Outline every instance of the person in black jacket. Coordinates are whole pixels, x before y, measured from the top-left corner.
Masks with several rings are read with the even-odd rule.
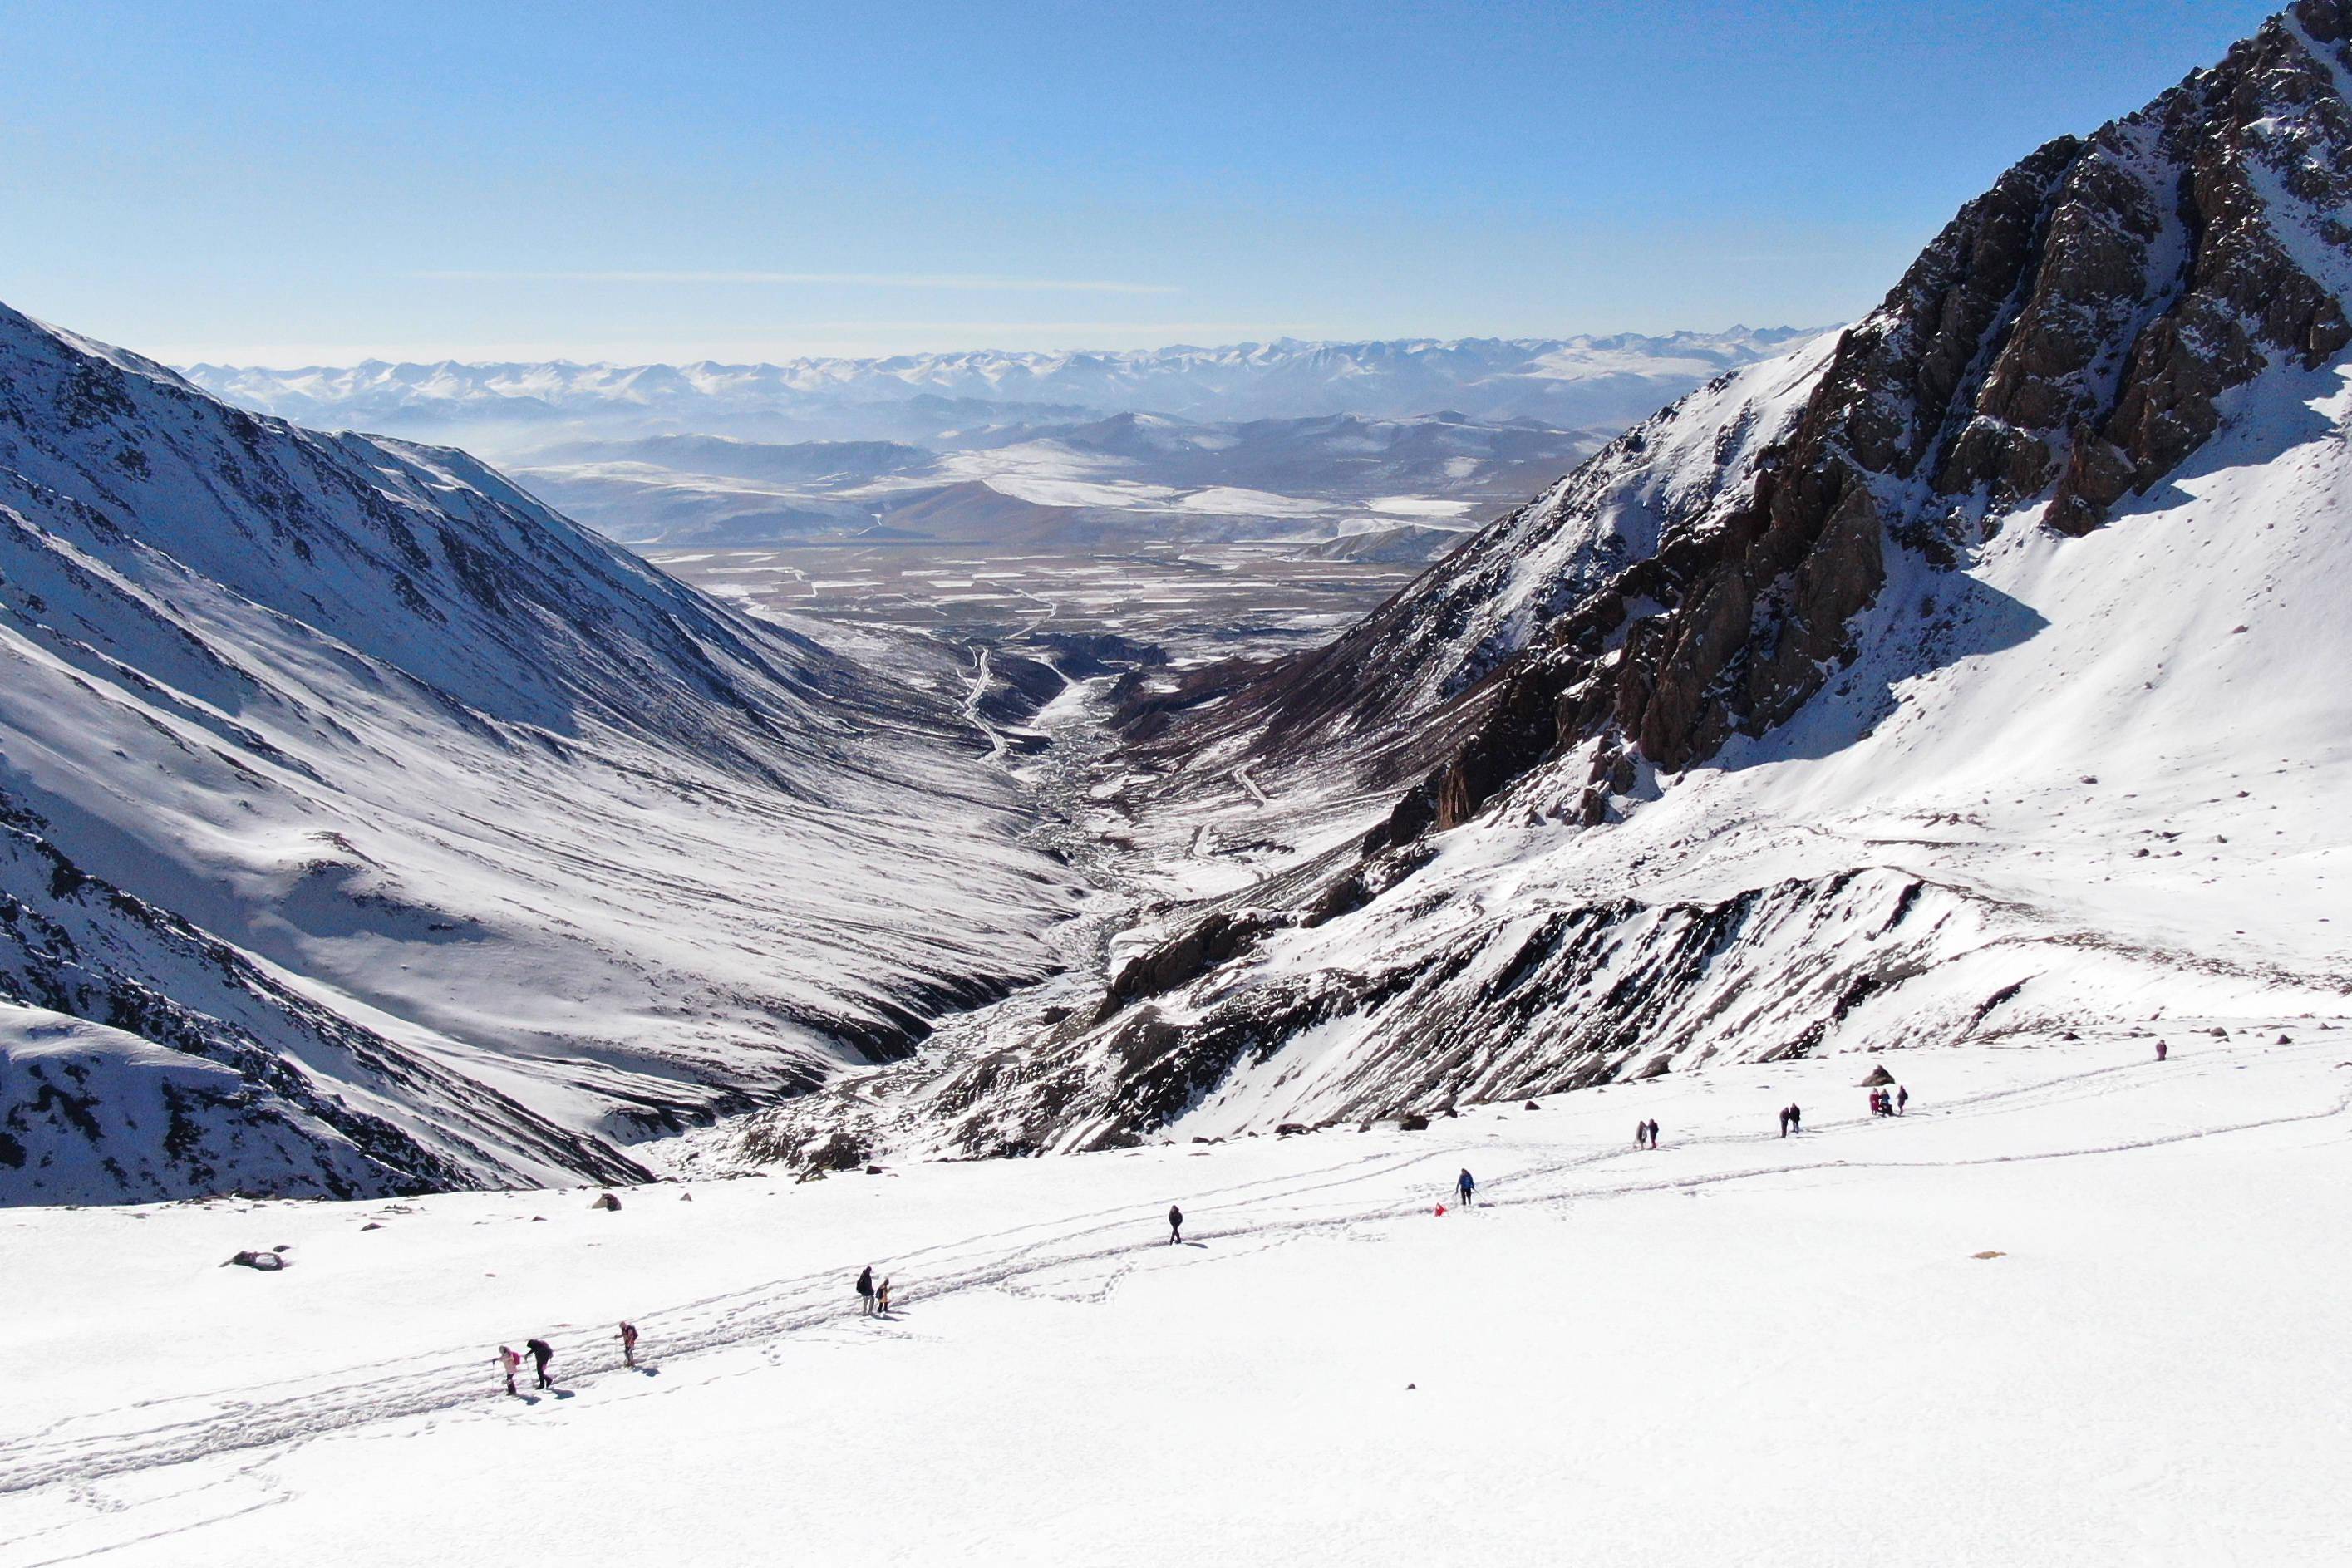
[[[527,1341],[527,1348],[535,1364],[538,1389],[546,1389],[554,1386],[547,1370],[553,1353],[551,1345],[543,1339],[532,1338]]]
[[[1184,1217],[1179,1206],[1172,1204],[1167,1217],[1171,1228],[1170,1245],[1178,1244],[1181,1240],[1181,1229]]]
[[[856,1289],[861,1300],[861,1315],[871,1315],[874,1310],[875,1285],[871,1268],[869,1264],[863,1269],[856,1281]]]

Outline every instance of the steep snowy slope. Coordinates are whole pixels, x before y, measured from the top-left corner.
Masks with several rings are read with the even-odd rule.
[[[1257,812],[1297,857],[1252,887],[1167,917],[1159,946],[1124,957],[1102,997],[1036,1034],[1033,1017],[898,1109],[893,1135],[969,1147],[1061,1147],[1432,1108],[1738,1061],[2148,1026],[2186,1010],[2244,1017],[2326,1009],[2352,988],[2341,797],[2352,759],[2351,635],[2340,609],[2352,586],[2352,397],[2346,391],[2352,274],[2352,4],[2307,0],[2137,115],[2035,152],[1952,222],[1871,317],[1837,339],[1714,385],[1631,433],[1573,477],[1463,549],[1333,648],[1270,667],[1210,669],[1129,709],[1164,811]]]
[[[1033,936],[1061,906],[1060,868],[1014,843],[1023,822],[1009,788],[971,764],[980,740],[953,708],[707,601],[551,513],[466,455],[350,434],[322,436],[224,406],[155,365],[0,311],[0,1000],[121,1030],[73,1037],[132,1102],[216,1081],[202,1061],[232,1068],[251,1092],[236,1115],[178,1144],[150,1118],[78,1122],[12,1044],[0,1073],[0,1199],[53,1193],[51,1168],[9,1152],[79,1125],[97,1162],[115,1156],[122,1195],[248,1185],[337,1192],[630,1174],[620,1143],[814,1082],[843,1062],[898,1052],[942,1009],[980,999],[1045,963]]]

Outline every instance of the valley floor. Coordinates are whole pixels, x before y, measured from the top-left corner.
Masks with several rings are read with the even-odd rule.
[[[1865,1563],[2319,1563],[2352,1535],[2345,1264],[2330,1239],[2352,1225],[2352,1036],[2285,1020],[2226,1040],[2179,1033],[2162,1065],[2136,1040],[2027,1050],[1962,1047],[1678,1075],[1436,1123],[1051,1159],[916,1166],[798,1185],[772,1176],[623,1189],[618,1213],[591,1209],[592,1189],[454,1195],[399,1204],[235,1203],[0,1213],[0,1306],[9,1325],[9,1396],[0,1416],[0,1564],[787,1562]],[[536,1333],[553,1341],[561,1393],[509,1399],[496,1390],[491,1350]],[[1915,1095],[1906,1118],[1871,1120],[1855,1080],[1884,1060]],[[866,1261],[896,1280],[901,1306],[887,1322],[859,1318],[849,1281]],[[628,1315],[645,1331],[642,1372],[621,1369],[612,1324]],[[1475,1209],[1433,1212],[1463,1165],[1484,1184]],[[236,1249],[286,1245],[278,1274],[218,1265]],[[1794,1098],[1813,1130],[1778,1139],[1773,1109]],[[1661,1121],[1663,1151],[1631,1149],[1632,1123]],[[1164,1244],[1171,1199],[1188,1211],[1187,1245]]]

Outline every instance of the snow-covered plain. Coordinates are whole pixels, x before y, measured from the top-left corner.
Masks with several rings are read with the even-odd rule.
[[[919,1166],[801,1185],[769,1177],[628,1189],[618,1213],[590,1208],[591,1189],[446,1196],[394,1204],[224,1202],[0,1215],[0,1291],[14,1352],[0,1431],[0,1564],[145,1563],[929,1560],[1119,1564],[1267,1558],[1349,1563],[2326,1563],[2352,1534],[2341,1263],[2313,1241],[2352,1223],[2352,1033],[2239,1018],[2226,1039],[2183,1028],[2165,1064],[2137,1037],[1891,1059],[1916,1098],[1899,1121],[1864,1114],[1864,1058],[1726,1067],[1436,1122],[1055,1159]],[[509,1399],[496,1389],[493,1347],[550,1337],[562,1393]],[[898,1283],[892,1319],[861,1321],[848,1285],[866,1261]],[[234,1250],[285,1244],[292,1265],[272,1276],[219,1264]],[[625,1315],[643,1328],[645,1371],[621,1369],[612,1325]],[[1433,1212],[1462,1166],[1483,1184],[1475,1209]],[[1776,1138],[1773,1110],[1794,1098],[1811,1130]],[[1167,1247],[1160,1213],[1185,1206],[1187,1246]],[[1632,1149],[1633,1121],[1662,1123],[1662,1151]]]

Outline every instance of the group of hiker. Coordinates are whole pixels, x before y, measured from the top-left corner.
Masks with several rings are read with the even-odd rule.
[[[872,1267],[868,1265],[862,1269],[855,1287],[861,1301],[861,1315],[888,1317],[890,1309],[892,1284],[890,1278],[886,1276],[877,1285],[874,1279]]]
[[[861,1304],[861,1315],[887,1317],[890,1314],[892,1281],[887,1276],[877,1284],[871,1264],[861,1269],[854,1286]],[[1872,1089],[1869,1106],[1874,1115],[1897,1116],[1905,1114],[1909,1098],[1907,1088],[1897,1085]],[[555,1353],[546,1340],[533,1337],[525,1343],[535,1369],[538,1389],[556,1387],[548,1369]],[[509,1346],[500,1345],[496,1361],[509,1395],[520,1395],[517,1378],[523,1358]],[[1659,1146],[1660,1124],[1653,1117],[1636,1123],[1635,1147],[1653,1150]],[[617,1328],[625,1365],[635,1369],[638,1330],[625,1320]],[[1802,1131],[1802,1109],[1793,1102],[1779,1111],[1780,1134],[1783,1137]],[[1466,1166],[1457,1176],[1454,1188],[1458,1203],[1465,1207],[1475,1204],[1477,1183]],[[1167,1213],[1170,1246],[1180,1243],[1185,1218],[1180,1207],[1172,1204]]]
[[[555,1351],[544,1338],[533,1337],[526,1341],[526,1349],[533,1363],[536,1377],[536,1388],[542,1390],[557,1387],[548,1370]],[[516,1381],[523,1357],[510,1347],[501,1344],[494,1361],[503,1377],[506,1395],[520,1396],[520,1393]],[[617,1326],[625,1365],[635,1369],[635,1351],[640,1335],[634,1322],[623,1320]]]

